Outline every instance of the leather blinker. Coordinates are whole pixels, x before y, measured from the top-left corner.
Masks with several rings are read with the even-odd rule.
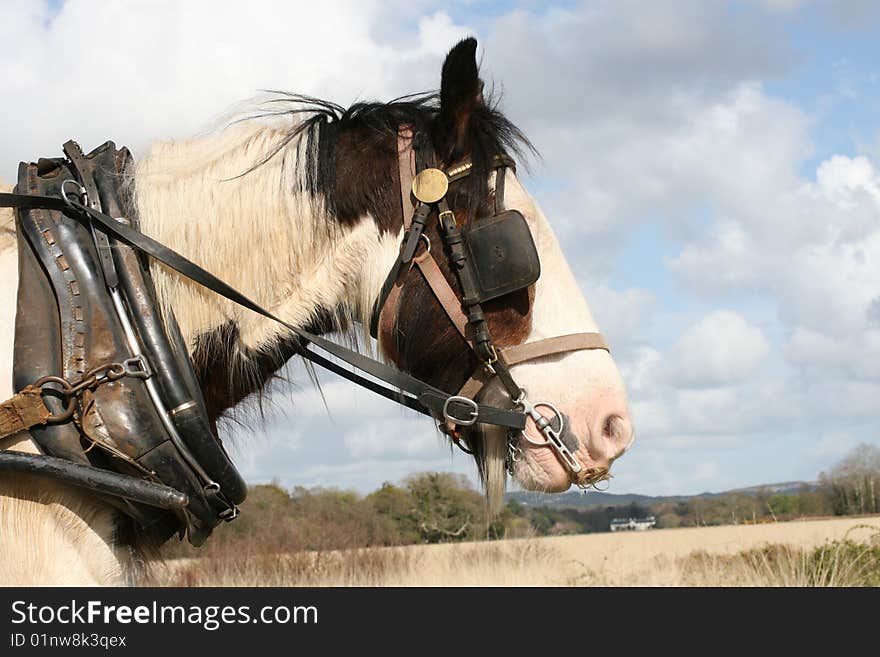
[[[468,250],[477,286],[477,298],[465,299],[465,303],[482,303],[523,289],[537,282],[541,271],[538,253],[529,227],[523,215],[514,209],[475,222],[466,229],[464,242]]]

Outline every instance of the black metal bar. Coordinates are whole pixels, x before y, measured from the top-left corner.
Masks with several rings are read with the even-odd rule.
[[[174,511],[182,509],[187,506],[189,500],[185,494],[167,486],[143,480],[131,475],[121,474],[51,456],[18,452],[2,451],[0,455],[0,472],[10,471],[49,477],[59,481],[98,492],[112,495],[151,506]]]

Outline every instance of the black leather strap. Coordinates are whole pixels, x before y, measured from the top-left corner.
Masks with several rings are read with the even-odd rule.
[[[504,203],[505,177],[506,167],[500,167],[496,169],[496,178],[494,196],[494,214],[499,214],[503,211]]]
[[[410,375],[287,323],[236,290],[223,281],[178,253],[144,234],[125,225],[104,214],[73,200],[66,202],[60,198],[0,193],[0,207],[22,207],[51,209],[72,212],[91,219],[104,231],[123,241],[197,283],[234,302],[282,325],[300,338],[298,353],[308,360],[346,379],[400,404],[428,415],[443,416],[444,403],[453,396]],[[526,417],[522,412],[478,404],[476,422],[497,425],[521,430],[525,427]],[[309,342],[363,372],[387,384],[383,385],[355,373],[309,349]]]
[[[70,140],[63,145],[63,149],[85,190],[90,208],[98,209],[100,203],[98,190],[90,167],[87,166],[85,157],[77,142]],[[100,261],[101,268],[107,287],[116,287],[118,283],[118,276],[113,259],[108,237],[105,233],[92,227],[92,234]]]

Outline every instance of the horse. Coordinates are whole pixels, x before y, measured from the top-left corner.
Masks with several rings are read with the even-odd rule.
[[[485,325],[499,351],[575,333],[598,333],[597,326],[547,219],[510,166],[503,175],[492,159],[533,150],[529,141],[484,92],[476,59],[476,40],[470,37],[453,46],[443,62],[439,90],[383,102],[359,102],[349,107],[281,91],[210,133],[183,140],[153,143],[126,173],[125,186],[129,209],[139,217],[140,231],[220,276],[292,327],[347,336],[365,352],[371,351],[370,326],[409,227],[401,192],[401,137],[428,147],[441,171],[468,161],[469,175],[448,183],[448,216],[467,226],[499,201],[525,219],[541,265],[536,282],[482,303]],[[554,493],[591,480],[582,473],[604,474],[635,438],[624,383],[607,348],[576,348],[543,354],[513,364],[509,371],[532,399],[552,399],[554,404],[534,409],[520,436],[496,425],[463,422],[451,430],[441,417],[439,427],[474,458],[491,510],[500,506],[509,473],[524,489]],[[3,584],[110,585],[130,584],[143,548],[132,519],[89,491],[37,475],[4,473],[0,480],[0,580]],[[150,267],[160,305],[175,315],[195,370],[214,433],[220,418],[258,396],[300,346],[285,326],[245,309],[154,261]],[[378,336],[379,355],[393,366],[443,390],[460,390],[482,363],[416,266],[399,272],[392,336]],[[18,273],[13,212],[0,214],[0,289],[5,307],[14,308]],[[415,248],[433,253],[448,287],[461,291],[449,257],[444,257],[441,221],[427,223]],[[12,396],[13,313],[4,313],[0,329],[0,400]],[[544,416],[556,421],[574,462],[567,464],[541,435]],[[0,449],[37,454],[42,450],[25,430],[0,441]],[[481,400],[513,402],[497,375],[481,382]]]

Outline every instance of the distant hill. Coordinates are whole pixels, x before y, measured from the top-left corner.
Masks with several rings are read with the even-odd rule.
[[[599,492],[595,490],[581,491],[569,491],[564,493],[551,495],[525,491],[508,492],[506,498],[528,506],[542,506],[556,508],[585,508],[597,506],[622,506],[635,503],[641,506],[649,506],[665,502],[685,501],[696,498],[709,498],[732,494],[755,495],[762,491],[774,494],[795,493],[805,488],[813,490],[818,486],[815,482],[792,481],[779,483],[759,485],[720,492],[706,492],[694,495],[653,496],[636,494]]]

